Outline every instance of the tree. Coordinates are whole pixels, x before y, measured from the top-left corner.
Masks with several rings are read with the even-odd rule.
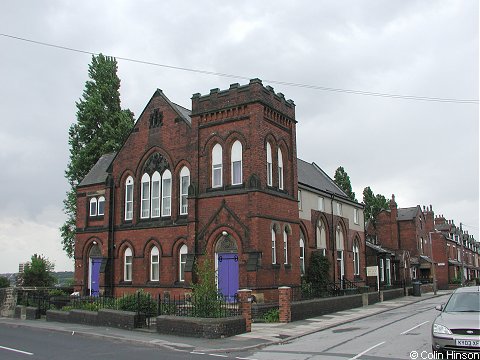
[[[338,167],[335,173],[334,180],[335,184],[341,188],[347,195],[352,201],[357,201],[355,197],[355,193],[352,190],[351,182],[349,176],[342,166],[341,166],[339,167]]]
[[[363,203],[365,204],[364,213],[365,222],[370,220],[375,229],[376,227],[376,218],[379,213],[383,210],[389,210],[389,203],[385,197],[385,196],[379,194],[375,195],[370,187],[366,187],[363,192]]]
[[[60,229],[63,247],[69,257],[73,257],[76,225],[76,187],[102,155],[119,150],[134,125],[134,115],[129,109],[122,110],[120,104],[120,80],[117,75],[117,63],[115,59],[101,54],[93,57],[88,72],[90,80],[86,82],[82,98],[76,103],[77,109],[77,122],[71,125],[69,129],[70,160],[65,171],[65,175],[70,185],[70,189],[67,193],[64,202],[64,211],[67,216],[66,221]]]
[[[10,282],[7,277],[3,276],[0,276],[0,288],[10,287],[8,286],[10,286]]]
[[[31,261],[25,265],[24,270],[19,276],[21,285],[24,286],[49,287],[55,285],[56,279],[53,274],[54,266],[48,259],[40,255],[35,254],[31,257]]]

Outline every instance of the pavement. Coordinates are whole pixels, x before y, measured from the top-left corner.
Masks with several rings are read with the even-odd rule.
[[[453,291],[438,291],[436,295],[432,293],[424,293],[420,297],[408,296],[375,304],[334,313],[304,320],[287,323],[252,323],[252,332],[221,339],[210,339],[183,337],[156,333],[154,329],[123,330],[114,328],[52,322],[48,322],[44,319],[34,320],[25,320],[0,317],[0,324],[6,324],[12,326],[37,328],[48,331],[69,333],[73,336],[92,336],[98,338],[107,338],[124,342],[130,342],[140,345],[157,346],[179,351],[205,353],[221,353],[236,352],[260,348],[270,345],[285,343],[300,337],[371,316],[414,303],[449,294]]]

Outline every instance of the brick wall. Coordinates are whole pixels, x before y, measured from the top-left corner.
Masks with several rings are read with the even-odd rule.
[[[165,316],[159,316],[156,320],[157,332],[172,335],[178,335],[190,337],[196,337],[212,339],[227,337],[239,334],[245,333],[245,319],[240,316],[229,318],[218,318],[214,319],[198,318],[185,317]]]

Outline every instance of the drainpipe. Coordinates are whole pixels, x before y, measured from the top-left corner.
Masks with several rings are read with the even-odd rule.
[[[109,220],[109,232],[108,251],[108,255],[107,261],[110,260],[109,279],[109,290],[110,294],[108,294],[113,296],[114,275],[115,271],[114,262],[114,248],[115,232],[114,228],[115,220],[114,222],[115,216],[115,195],[116,197],[115,189],[115,185],[113,177],[112,177],[109,184],[110,190],[110,197]]]
[[[335,283],[336,275],[336,265],[337,267],[336,258],[336,240],[334,235],[335,233],[333,207],[334,194],[332,194],[331,197],[331,220],[332,224],[331,229],[331,238],[333,246],[333,252],[332,256],[333,264],[333,280]]]

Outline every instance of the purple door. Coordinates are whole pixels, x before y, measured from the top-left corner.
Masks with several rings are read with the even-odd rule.
[[[218,253],[218,289],[221,294],[226,297],[226,301],[234,301],[237,292],[239,287],[239,274],[238,259],[238,255],[234,253]]]
[[[99,286],[100,270],[100,266],[102,262],[102,258],[91,258],[91,264],[90,285],[91,283],[90,294],[92,296],[98,296],[99,294]]]

